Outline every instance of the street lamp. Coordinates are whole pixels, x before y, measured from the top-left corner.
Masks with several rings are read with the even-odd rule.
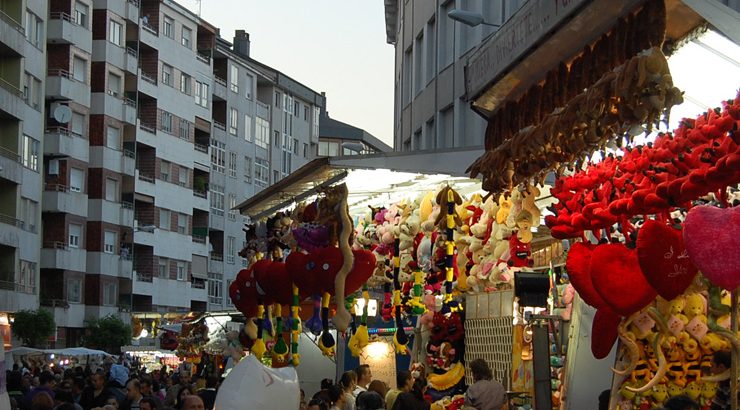
[[[477,12],[472,12],[470,11],[454,9],[448,12],[448,17],[454,20],[462,23],[472,27],[475,27],[479,25],[485,25],[495,27],[500,27],[500,24],[495,24],[489,23],[484,21],[483,15]]]

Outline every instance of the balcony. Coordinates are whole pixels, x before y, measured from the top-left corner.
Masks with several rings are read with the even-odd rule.
[[[208,297],[207,292],[206,285],[206,281],[194,279],[191,284],[190,299],[192,300],[206,302]]]
[[[226,80],[222,79],[218,77],[214,77],[213,95],[217,98],[223,100],[227,100],[228,91],[227,86]]]
[[[138,74],[141,81],[138,81],[138,90],[154,98],[159,97],[159,93],[157,85],[157,74],[150,74],[145,72],[140,68],[137,70]]]
[[[2,43],[11,50],[18,56],[24,56],[25,54],[26,41],[25,36],[25,31],[21,23],[1,10],[0,11],[0,38],[2,38]]]
[[[142,194],[147,195],[151,197],[156,197],[156,186],[154,177],[146,174],[142,174],[138,168],[135,172],[136,176],[135,191]]]
[[[145,231],[141,230],[136,230],[138,226],[138,222],[134,220],[134,231],[135,229],[134,238],[134,243],[147,246],[154,247],[157,242],[154,231],[150,232]]]
[[[5,148],[0,147],[0,178],[5,179],[17,184],[22,184],[23,168],[21,156]]]
[[[128,0],[126,3],[126,11],[125,18],[131,22],[138,23],[140,12],[140,0]]]
[[[46,212],[58,212],[67,213],[84,217],[88,217],[88,195],[81,192],[76,192],[70,189],[70,187],[58,184],[47,184],[43,193],[42,206],[42,210]]]
[[[99,272],[108,275],[126,278],[130,278],[132,271],[132,260],[123,259],[120,254],[116,254],[101,252],[87,252],[87,267],[90,272]]]
[[[92,49],[93,59],[96,61],[105,61],[115,66],[132,74],[136,75],[138,67],[138,54],[136,50],[130,47],[125,47],[114,44],[104,38],[99,40],[94,40],[92,44]]]
[[[210,209],[210,205],[208,197],[207,191],[200,191],[193,189],[193,208],[207,211]]]
[[[122,168],[122,173],[125,175],[135,176],[135,153],[132,151],[124,149],[123,151]]]
[[[116,92],[110,90],[105,93],[100,92],[92,93],[91,102],[91,114],[104,114],[117,120],[130,124],[136,124],[136,102],[127,98],[123,98]]]
[[[138,51],[130,47],[126,47],[126,54],[124,58],[124,62],[123,67],[124,70],[135,75],[138,73]]]
[[[104,146],[92,146],[90,149],[90,167],[95,168],[104,168],[115,172],[133,176],[135,172],[135,161],[133,152],[126,150],[121,151]]]
[[[70,100],[90,108],[90,89],[89,85],[74,78],[69,71],[58,69],[48,70],[48,75],[46,79],[46,94],[47,98],[66,100]]]
[[[157,142],[156,127],[153,125],[146,124],[141,122],[141,119],[137,119],[138,130],[137,133],[137,141],[141,142],[152,147],[156,147]]]
[[[89,144],[88,140],[64,127],[50,127],[45,130],[44,139],[44,154],[56,157],[70,157],[85,162],[89,162]]]
[[[121,204],[117,202],[114,202],[103,199],[89,199],[88,220],[93,221],[100,221],[115,225],[120,225],[121,208]]]
[[[134,225],[134,207],[133,203],[127,202],[122,202],[120,209],[120,226],[133,227]]]
[[[140,41],[150,46],[155,49],[159,49],[159,41],[158,30],[149,23],[145,23],[141,18],[139,21],[141,29],[140,32]]]
[[[143,295],[152,296],[154,292],[154,287],[153,285],[154,279],[152,274],[148,272],[142,272],[134,271],[133,278],[132,288],[133,294],[138,295]]]
[[[209,146],[197,143],[194,143],[193,147],[195,152],[194,151],[193,159],[194,163],[201,164],[201,169],[205,171],[209,171],[210,167],[210,161]]]
[[[224,231],[225,223],[223,213],[220,215],[215,214],[217,213],[211,212],[209,215],[209,228],[213,230],[222,231]]]
[[[11,312],[21,310],[34,310],[38,308],[38,298],[36,295],[36,287],[28,285],[19,284],[14,282],[6,281],[0,281],[0,311]],[[9,275],[13,275],[13,273],[9,273]]]
[[[89,53],[92,53],[92,34],[90,30],[77,24],[72,18],[70,14],[62,12],[51,12],[47,27],[47,40],[53,44],[71,44]]]
[[[86,249],[68,247],[66,243],[60,242],[45,242],[41,251],[41,269],[57,269],[74,271],[79,272],[86,272]]]
[[[269,121],[270,119],[270,105],[264,103],[260,101],[256,101],[256,116],[265,119]]]
[[[1,77],[0,78],[0,114],[4,112],[13,117],[19,120],[24,119],[23,115],[25,104],[23,93],[21,89],[16,85],[12,84]]]
[[[16,248],[20,247],[20,240],[21,232],[24,226],[23,221],[9,215],[0,214],[0,244],[11,247]]]

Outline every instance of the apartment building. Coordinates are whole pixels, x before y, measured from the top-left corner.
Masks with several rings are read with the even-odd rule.
[[[387,42],[395,47],[395,58],[394,149],[400,151],[482,146],[486,121],[472,110],[465,100],[464,67],[472,51],[497,28],[489,25],[467,26],[448,17],[449,12],[456,9],[480,13],[488,24],[502,24],[516,12],[526,0],[504,0],[500,1],[478,0],[384,0],[385,9]]]
[[[38,306],[39,294],[39,268],[40,264],[42,179],[43,166],[41,156],[44,139],[45,39],[48,12],[46,2],[39,0],[5,0],[0,2],[0,326],[7,326],[9,322],[8,314],[21,309],[34,309]]]
[[[234,208],[236,204],[283,178],[306,163],[315,156],[319,138],[319,118],[325,100],[324,96],[274,69],[251,58],[249,54],[250,45],[249,34],[238,29],[232,44],[218,37],[213,57],[213,134],[211,140],[210,211],[210,223],[208,227],[208,240],[210,248],[210,258],[208,266],[208,309],[212,311],[233,309],[227,289],[239,270],[246,266],[247,261],[237,255],[244,245],[244,218]]]
[[[320,119],[319,141],[317,155],[324,156],[363,155],[384,152],[389,152],[394,149],[363,129],[341,121],[331,118],[325,107],[321,110]]]

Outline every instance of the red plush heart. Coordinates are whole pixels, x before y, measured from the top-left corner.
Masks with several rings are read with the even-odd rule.
[[[255,275],[257,278],[260,289],[265,292],[265,304],[279,303],[285,305],[290,305],[292,302],[292,280],[286,269],[285,263],[281,262],[272,262],[262,265],[258,265],[259,261],[255,267]]]
[[[644,307],[658,295],[646,280],[641,271],[635,250],[631,250],[621,244],[604,244],[596,247],[592,254],[590,268],[593,285],[597,292],[614,312],[624,316],[628,316]]]
[[[254,317],[257,313],[257,300],[256,281],[254,274],[253,267],[239,271],[235,279],[231,284],[229,288],[229,295],[233,304],[246,317]]]
[[[640,268],[647,281],[657,292],[661,296],[667,300],[671,300],[684,292],[691,283],[697,273],[697,267],[690,261],[683,242],[682,232],[655,220],[647,220],[639,231],[637,239],[637,252]]]
[[[590,268],[593,246],[585,244],[581,242],[578,242],[573,244],[568,252],[566,263],[566,269],[571,283],[582,299],[588,304],[598,309],[606,306],[604,301],[594,288],[590,275]]]
[[[608,356],[618,336],[618,326],[621,320],[621,317],[607,308],[602,308],[596,311],[592,325],[591,336],[591,347],[592,353],[596,359],[602,359]]]
[[[735,290],[740,284],[740,207],[723,208],[705,205],[693,207],[689,212],[684,223],[683,239],[690,259],[706,277],[715,284],[729,290]]]
[[[335,247],[319,248],[310,254],[295,252],[291,253],[286,260],[286,267],[294,283],[298,286],[300,294],[305,297],[327,293],[334,294],[334,280],[341,267],[343,259],[340,249]],[[370,278],[375,267],[375,257],[372,252],[364,250],[353,250],[355,260],[352,268],[345,281],[345,296],[355,291]]]

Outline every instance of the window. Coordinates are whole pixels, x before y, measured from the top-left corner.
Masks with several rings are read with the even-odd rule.
[[[255,160],[255,182],[257,185],[265,187],[265,186],[269,185],[269,161],[265,159],[257,157]]]
[[[171,214],[169,210],[160,208],[159,213],[159,228],[165,230],[170,230],[171,224]]]
[[[79,248],[81,242],[82,230],[82,226],[78,224],[70,224],[68,229],[69,233],[68,246],[72,248]]]
[[[435,127],[435,121],[433,115],[426,123],[425,127],[424,144],[424,149],[434,149],[436,144]]]
[[[209,86],[208,84],[197,81],[195,83],[195,88],[194,92],[195,98],[195,102],[196,104],[205,108],[208,108],[208,104]]]
[[[211,184],[210,188],[211,188],[210,196],[211,200],[211,211],[214,215],[223,216],[224,214],[224,187],[220,185],[215,184]]]
[[[43,24],[43,20],[35,14],[28,9],[26,12],[26,25],[25,30],[26,38],[30,43],[34,45],[38,48],[42,47],[45,40]]]
[[[103,286],[103,305],[110,306],[115,306],[117,303],[117,284],[114,282],[106,282]]]
[[[245,182],[251,182],[252,178],[252,162],[251,157],[245,155],[244,160],[244,174]]]
[[[113,254],[115,253],[115,251],[117,240],[117,233],[113,231],[107,231],[107,229],[104,233],[104,253]]]
[[[240,92],[239,91],[238,82],[239,71],[237,66],[233,65],[231,67],[230,90],[236,93]]]
[[[304,112],[303,119],[306,121],[308,121],[309,111],[309,107],[308,105],[304,105]]]
[[[190,95],[191,94],[192,80],[191,76],[187,74],[183,73],[181,73],[180,80],[180,91],[185,94]]]
[[[188,28],[184,27],[183,26],[182,31],[181,44],[189,49],[191,46],[192,30]]]
[[[162,66],[162,83],[171,86],[173,85],[172,81],[173,73],[173,69],[172,67],[168,65],[163,63]]]
[[[293,111],[293,115],[297,117],[299,116],[300,108],[300,102],[298,101],[294,101]]]
[[[86,133],[86,120],[85,115],[78,112],[73,111],[72,116],[71,132],[76,135],[81,137],[85,137]]]
[[[118,202],[118,180],[111,178],[106,178],[105,193],[105,200],[112,202]]]
[[[110,19],[109,30],[109,41],[114,44],[121,46],[123,45],[123,35],[122,37],[123,29],[123,25],[118,22]]]
[[[171,113],[165,111],[161,111],[161,130],[168,133],[172,134],[173,122],[173,118]]]
[[[256,136],[255,141],[256,145],[265,149],[267,149],[269,145],[269,132],[270,126],[268,121],[260,117],[256,117],[255,123],[256,133],[255,131]]]
[[[28,168],[34,171],[38,171],[39,147],[40,143],[36,140],[27,135],[24,135],[23,140],[23,150],[22,154],[23,158],[23,165]]]
[[[177,261],[177,280],[179,281],[183,281],[187,280],[187,269],[186,262],[181,261]]]
[[[252,140],[252,118],[249,114],[245,114],[245,124],[244,137],[245,141],[251,142]]]
[[[414,92],[418,93],[422,90],[423,80],[422,76],[423,72],[422,67],[424,61],[424,53],[423,46],[424,42],[423,35],[423,30],[415,39],[413,54],[414,54],[413,78]]]
[[[439,132],[437,136],[439,141],[437,144],[437,148],[451,147],[454,140],[454,105],[450,105],[450,106],[440,111],[439,116]]]
[[[226,257],[226,262],[230,264],[234,264],[235,256],[234,258],[235,252],[235,237],[231,236],[227,236]]]
[[[229,121],[230,119],[229,128],[229,133],[233,135],[237,135],[238,131],[238,112],[236,108],[231,108],[230,111],[230,116]]]
[[[339,146],[338,142],[334,142],[320,141],[318,148],[318,156],[339,156]]]
[[[81,303],[81,279],[68,279],[66,283],[67,287],[67,303]]]
[[[23,221],[24,223],[23,228],[30,232],[37,232],[38,208],[38,202],[27,198],[22,198],[22,205]]]
[[[237,204],[236,195],[232,194],[228,194],[228,207],[229,205],[228,216],[229,220],[235,221],[238,214],[238,212],[235,208]]]
[[[439,23],[439,39],[438,62],[440,71],[453,62],[454,54],[454,21],[445,17],[441,17]],[[447,16],[450,11],[455,8],[455,1],[447,2],[447,3],[440,7],[440,16]]]
[[[89,12],[89,6],[81,2],[77,1],[76,0],[74,10],[74,16],[73,22],[83,27],[87,28],[88,24]]]
[[[426,70],[425,75],[425,84],[427,84],[436,76],[436,63],[437,59],[436,52],[436,19],[433,17],[427,24],[425,41],[426,39],[425,50],[426,56],[425,66]]]
[[[179,169],[179,175],[178,179],[179,185],[183,187],[187,187],[189,185],[189,181],[190,173],[188,168],[180,166]]]
[[[75,56],[73,59],[73,78],[80,82],[86,82],[87,72],[87,62],[85,59]]]
[[[319,107],[314,106],[316,107],[313,107],[313,120],[312,133],[312,137],[317,138],[319,137],[319,116],[320,112]]]
[[[187,225],[188,215],[180,213],[177,214],[178,217],[177,220],[177,229],[178,233],[182,234],[186,234],[187,230]]]
[[[275,129],[273,136],[273,142],[275,146],[279,148],[281,144],[281,136],[280,131],[276,130]]]
[[[171,166],[170,162],[161,159],[160,164],[160,179],[164,181],[169,182],[170,180],[171,170]]]
[[[163,24],[163,28],[162,32],[164,36],[171,38],[174,38],[174,21],[171,17],[165,16],[164,17]]]
[[[36,279],[36,274],[37,270],[36,267],[36,263],[28,261],[23,260],[19,260],[19,272],[18,283],[22,285],[31,287],[31,288],[35,287]]]
[[[218,141],[214,139],[211,139],[211,161],[212,169],[218,172],[223,173],[225,172],[225,143]]]
[[[306,158],[308,157],[309,153],[309,147],[307,143],[303,143],[303,157]]]
[[[122,85],[121,77],[109,71],[108,76],[108,94],[115,97],[119,97],[121,93],[121,83]]]
[[[70,168],[70,182],[69,187],[70,191],[75,192],[82,192],[84,184],[84,170],[76,168]]]
[[[275,94],[275,107],[280,108],[281,106],[281,101],[282,97],[280,93],[276,91]]]
[[[158,276],[162,278],[166,278],[170,276],[169,275],[168,259],[166,258],[159,257],[158,260]]]
[[[186,140],[190,140],[190,122],[184,119],[180,119],[179,124],[179,138]]]
[[[246,77],[245,86],[245,96],[246,98],[252,100],[253,84],[254,79],[251,75],[247,75]]]
[[[293,150],[293,154],[298,155],[299,144],[298,140],[293,138],[292,140]]]
[[[112,149],[120,150],[121,146],[121,136],[120,129],[112,126],[107,126],[106,133],[106,146]]]
[[[236,178],[237,174],[237,156],[236,152],[230,151],[229,154],[229,161],[228,165],[229,171],[229,176],[235,178]]]
[[[208,289],[209,303],[218,304],[222,304],[222,295],[223,275],[216,273],[212,273],[208,272]]]
[[[280,179],[280,172],[277,170],[273,170],[273,183],[277,183]]]

